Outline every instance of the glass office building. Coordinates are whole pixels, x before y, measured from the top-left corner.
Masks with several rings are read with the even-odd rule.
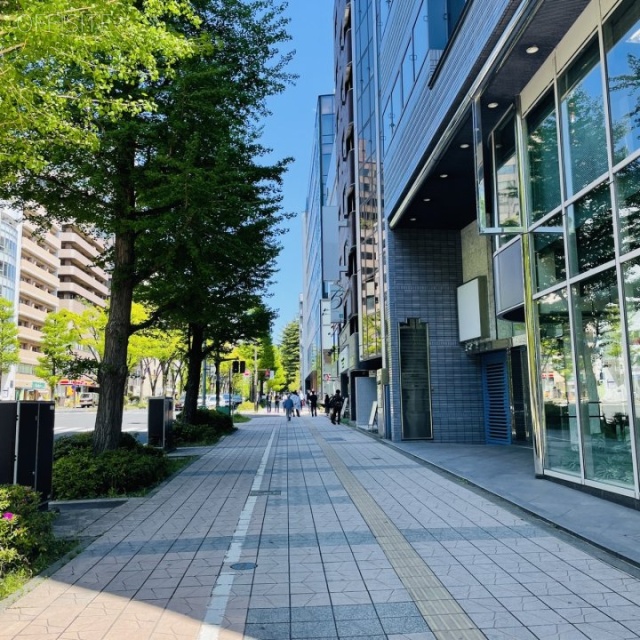
[[[628,1],[589,4],[496,125],[484,134],[476,159],[479,172],[480,218],[488,231],[503,232],[496,246],[506,246],[511,225],[523,242],[528,340],[532,351],[531,364],[537,469],[540,473],[638,499],[638,446],[640,431],[640,137],[640,2]],[[491,94],[491,87],[475,96],[476,123],[483,125],[483,109]],[[533,55],[535,42],[528,43]]]

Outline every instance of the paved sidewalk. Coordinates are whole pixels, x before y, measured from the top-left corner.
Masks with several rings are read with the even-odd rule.
[[[151,496],[118,506],[85,528],[84,535],[103,534],[55,574],[0,612],[0,639],[19,638],[78,640],[187,640],[294,640],[327,639],[408,640],[630,638],[640,638],[640,580],[582,543],[574,543],[545,524],[498,503],[354,429],[332,426],[325,417],[295,419],[288,425],[282,415],[270,414],[248,422]]]

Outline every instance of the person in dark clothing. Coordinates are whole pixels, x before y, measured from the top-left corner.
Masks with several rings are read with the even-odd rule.
[[[324,404],[324,411],[326,416],[329,417],[330,413],[330,396],[327,394],[325,394],[324,401],[323,406]]]
[[[314,390],[312,390],[308,397],[309,404],[311,416],[317,416],[317,409],[318,397]]]
[[[331,410],[330,417],[332,424],[336,424],[340,422],[340,414],[343,406],[344,400],[339,389],[338,389],[330,400],[329,405]]]

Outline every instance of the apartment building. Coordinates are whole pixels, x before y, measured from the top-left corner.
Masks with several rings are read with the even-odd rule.
[[[20,225],[21,229],[21,240],[19,270],[18,303],[18,337],[20,344],[20,362],[16,369],[15,378],[15,398],[20,399],[49,399],[50,392],[46,382],[40,379],[35,372],[41,352],[42,338],[42,328],[48,314],[57,311],[59,307],[58,295],[60,259],[60,230],[56,226],[42,235],[32,222],[22,221]]]
[[[0,281],[1,295],[15,304],[21,362],[3,377],[1,399],[49,399],[50,391],[46,382],[37,376],[35,370],[41,356],[42,328],[48,314],[63,308],[79,313],[88,305],[105,306],[109,295],[109,275],[97,264],[105,246],[105,241],[89,235],[70,225],[60,227],[54,226],[46,232],[39,230],[34,223],[23,219],[22,213],[6,205],[0,211]],[[65,394],[72,389],[72,380],[60,387],[58,393]],[[75,381],[86,389],[95,386],[90,379]]]
[[[60,232],[60,248],[59,255],[60,259],[58,296],[60,300],[60,307],[80,314],[87,304],[104,308],[107,304],[110,288],[110,277],[99,264],[107,243],[98,236],[83,233],[77,228],[71,225],[64,225]]]

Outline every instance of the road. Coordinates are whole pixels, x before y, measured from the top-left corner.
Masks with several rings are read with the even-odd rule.
[[[94,429],[96,414],[96,409],[78,408],[74,409],[57,409],[56,411],[54,432],[56,437],[86,431],[90,431]],[[147,409],[133,409],[124,411],[122,427],[122,432],[138,432],[140,435],[139,440],[144,443],[147,437]]]

